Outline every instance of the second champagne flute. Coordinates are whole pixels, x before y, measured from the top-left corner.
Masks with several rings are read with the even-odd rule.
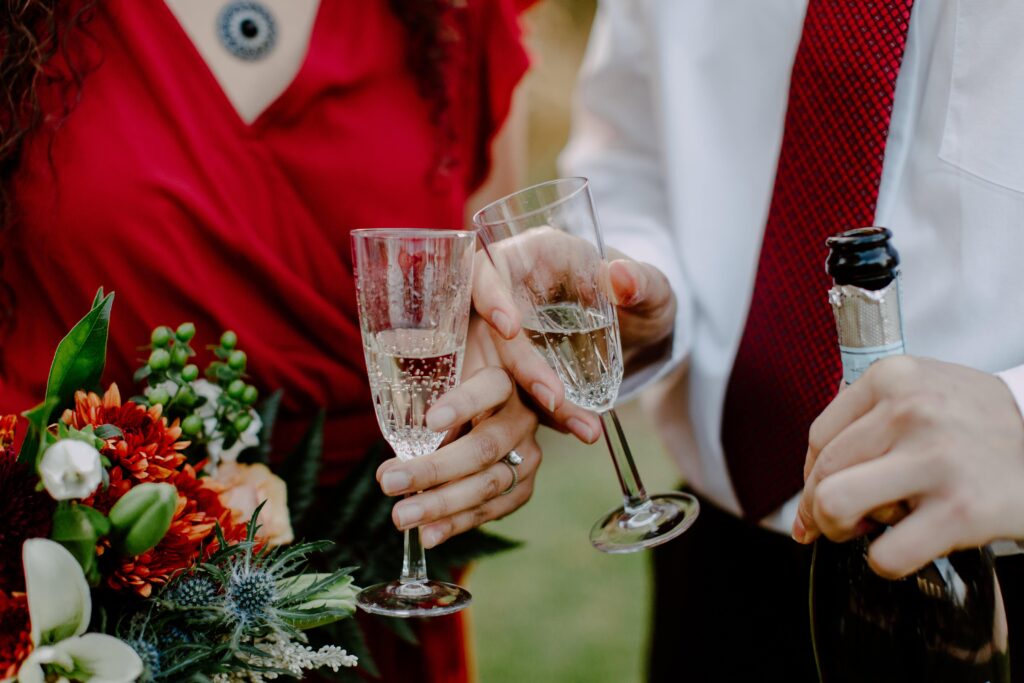
[[[655,546],[678,536],[692,524],[700,510],[696,497],[682,493],[647,494],[613,406],[624,374],[616,308],[609,299],[606,254],[586,178],[566,178],[533,186],[490,204],[473,217],[499,281],[503,283],[521,312],[525,334],[560,376],[570,402],[600,414],[606,440],[623,493],[624,504],[601,517],[592,529],[590,539],[596,548],[607,553],[627,553]]]
[[[407,460],[434,452],[446,436],[426,428],[425,415],[434,402],[459,383],[470,311],[475,234],[467,231],[398,229],[352,230],[351,235],[360,324],[368,375],[375,411],[382,433],[400,459]],[[357,603],[364,611],[396,617],[438,616],[462,610],[472,602],[469,592],[457,585],[428,579],[419,528],[405,531],[403,567],[399,580],[367,587],[357,595]]]

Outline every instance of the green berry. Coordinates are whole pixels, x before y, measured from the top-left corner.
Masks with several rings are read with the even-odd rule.
[[[187,409],[193,407],[197,401],[197,397],[190,387],[187,386],[180,389],[176,395],[175,400],[177,404]]]
[[[252,421],[251,415],[243,414],[234,419],[233,426],[238,433],[241,433],[248,429]]]
[[[194,337],[196,330],[194,324],[190,322],[185,322],[178,327],[175,333],[176,338],[183,342],[188,342]]]
[[[152,351],[149,358],[148,363],[152,370],[157,371],[161,371],[165,370],[169,367],[171,359],[170,353],[161,347]]]
[[[230,398],[237,400],[241,399],[245,391],[246,387],[245,383],[239,379],[234,379],[228,386],[227,393]]]
[[[166,390],[162,388],[156,388],[151,390],[148,398],[152,405],[164,405],[170,400],[170,396]]]
[[[259,395],[257,388],[251,385],[247,385],[244,390],[241,397],[241,401],[246,405],[251,405],[255,403]]]
[[[181,376],[184,381],[189,382],[195,381],[199,375],[199,368],[194,364],[189,364],[184,366],[181,372]]]
[[[187,364],[190,356],[188,349],[183,345],[179,344],[174,346],[171,352],[171,362],[175,367],[182,368]]]
[[[166,346],[171,341],[171,330],[165,326],[161,326],[153,329],[151,336],[151,343],[153,348],[158,348]]]
[[[231,352],[228,358],[228,365],[232,370],[241,371],[245,369],[247,358],[245,352],[238,350],[236,350]]]
[[[183,433],[189,436],[194,436],[200,433],[203,427],[203,421],[199,416],[192,414],[185,417],[181,424],[181,428]]]
[[[220,339],[220,343],[223,348],[227,350],[233,350],[237,344],[237,335],[232,331],[228,330],[223,333]]]

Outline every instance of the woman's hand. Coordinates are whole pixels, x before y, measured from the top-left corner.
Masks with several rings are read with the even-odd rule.
[[[535,477],[543,455],[535,439],[538,417],[523,404],[507,371],[502,368],[491,330],[479,319],[471,323],[463,371],[468,378],[437,401],[426,415],[428,427],[436,431],[448,431],[450,437],[459,434],[462,426],[471,425],[471,429],[433,453],[407,461],[391,459],[382,464],[376,474],[385,494],[392,496],[420,492],[397,503],[393,510],[392,519],[399,530],[420,527],[423,546],[430,549],[453,536],[509,514],[526,503],[532,495]],[[516,450],[524,461],[518,466],[518,482],[514,487],[511,467],[500,461],[512,450]]]

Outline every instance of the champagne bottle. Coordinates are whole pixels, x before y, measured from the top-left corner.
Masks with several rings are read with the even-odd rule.
[[[914,574],[899,580],[887,580],[874,573],[867,563],[868,546],[882,531],[839,545],[822,538],[815,543],[811,572],[810,608],[815,655],[821,683],[911,683],[1002,683],[1010,681],[1006,619],[990,549],[982,548],[957,552],[932,562]],[[835,284],[828,294],[836,319],[845,383],[853,383],[875,360],[903,352],[897,253],[891,244],[891,231],[875,227],[852,230],[829,239],[828,272]]]

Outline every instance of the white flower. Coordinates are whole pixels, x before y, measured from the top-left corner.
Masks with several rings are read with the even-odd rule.
[[[154,386],[146,386],[143,391],[143,393],[148,399],[156,389],[161,389],[167,393],[168,397],[174,398],[178,391],[179,385],[172,380],[165,380]]]
[[[224,391],[221,387],[204,379],[198,379],[191,384],[198,397],[206,398],[206,402],[195,411],[198,416],[203,419],[204,432],[211,440],[206,444],[209,461],[206,469],[209,474],[215,473],[218,464],[222,462],[236,462],[238,455],[245,449],[260,445],[259,436],[262,429],[262,420],[255,410],[249,409],[250,425],[228,449],[223,448],[224,436],[216,432],[217,422],[216,413],[219,400]]]
[[[262,426],[261,419],[256,411],[250,409],[249,414],[251,421],[247,429],[239,435],[230,448],[223,448],[224,439],[223,435],[207,443],[207,450],[212,462],[236,462],[238,455],[244,450],[251,447],[258,446],[260,442],[259,437]]]
[[[63,439],[47,448],[42,457],[38,469],[47,492],[56,500],[82,499],[91,495],[101,483],[103,470],[100,455],[96,448],[89,444],[75,439]]]
[[[305,671],[310,671],[326,667],[335,672],[344,667],[354,667],[358,665],[358,658],[335,645],[324,645],[317,651],[301,643],[293,642],[287,638],[278,634],[255,641],[252,645],[262,652],[262,656],[241,655],[241,659],[248,659],[265,667],[272,667],[288,671],[295,677],[302,678]],[[276,671],[254,671],[216,674],[213,678],[214,683],[262,683],[280,678]]]
[[[197,397],[206,399],[205,403],[196,410],[196,414],[205,420],[211,418],[215,418],[218,402],[224,390],[219,386],[212,383],[205,379],[197,379],[191,383],[192,388]],[[212,425],[208,430],[212,429]]]
[[[138,654],[127,644],[111,636],[85,632],[91,617],[91,597],[84,575],[76,559],[62,545],[47,539],[30,539],[23,544],[23,555],[27,600],[31,626],[32,652],[22,664],[17,675],[17,683],[44,683],[49,680],[68,681],[66,674],[75,673],[75,680],[85,683],[132,683],[142,674],[143,666]]]

